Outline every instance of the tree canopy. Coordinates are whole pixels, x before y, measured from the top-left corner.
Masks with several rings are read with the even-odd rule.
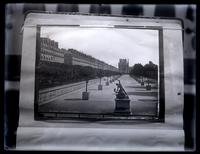
[[[138,77],[143,76],[143,77],[147,77],[155,79],[157,79],[158,75],[158,65],[154,64],[153,62],[149,61],[149,63],[144,65],[144,67],[142,64],[138,63],[136,64],[131,68],[130,75],[133,75]]]

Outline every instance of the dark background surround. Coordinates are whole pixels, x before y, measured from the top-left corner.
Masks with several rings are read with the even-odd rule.
[[[20,77],[21,61],[22,37],[21,28],[23,24],[25,15],[26,12],[32,10],[43,11],[66,12],[76,12],[87,13],[127,15],[137,15],[151,17],[157,16],[164,17],[173,17],[182,18],[184,25],[184,109],[183,116],[184,120],[185,140],[185,149],[190,150],[195,148],[195,133],[196,97],[195,86],[196,88],[196,18],[196,5],[163,5],[159,4],[155,5],[144,5],[126,4],[122,5],[106,4],[98,5],[100,4],[88,4],[84,6],[80,4],[41,4],[32,4],[28,3],[20,4],[7,4],[5,8],[5,38],[5,71],[4,114],[4,148],[14,148],[16,145],[16,133],[18,125],[19,113],[19,87]]]

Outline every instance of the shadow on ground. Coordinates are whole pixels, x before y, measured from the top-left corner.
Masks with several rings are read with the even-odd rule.
[[[80,98],[71,98],[69,99],[63,99],[66,100],[83,100]]]

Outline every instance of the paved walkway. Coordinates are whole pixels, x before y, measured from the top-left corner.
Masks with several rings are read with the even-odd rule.
[[[39,109],[41,111],[56,111],[60,112],[62,111],[66,112],[67,111],[71,112],[92,113],[113,113],[115,106],[115,100],[114,102],[115,97],[114,88],[116,88],[116,85],[117,81],[110,83],[107,87],[105,83],[107,81],[103,80],[102,83],[103,86],[103,90],[98,90],[98,83],[89,86],[88,89],[89,94],[90,92],[89,100],[82,100],[82,92],[85,91],[85,87],[78,90],[64,95],[56,100],[53,101],[47,104],[41,105]],[[124,75],[119,78],[119,81],[120,79],[122,85],[129,96],[131,100],[131,108],[133,115],[155,115],[157,107],[157,88],[155,87],[150,91],[146,91],[145,87],[144,86],[142,87],[138,82],[128,75]]]

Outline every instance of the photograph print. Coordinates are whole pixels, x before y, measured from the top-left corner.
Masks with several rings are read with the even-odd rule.
[[[162,30],[158,27],[140,28],[141,27],[105,28],[98,28],[71,26],[37,26],[36,49],[35,84],[35,97],[34,108],[36,120],[49,119],[79,119],[120,120],[148,120],[164,122],[164,79]]]

